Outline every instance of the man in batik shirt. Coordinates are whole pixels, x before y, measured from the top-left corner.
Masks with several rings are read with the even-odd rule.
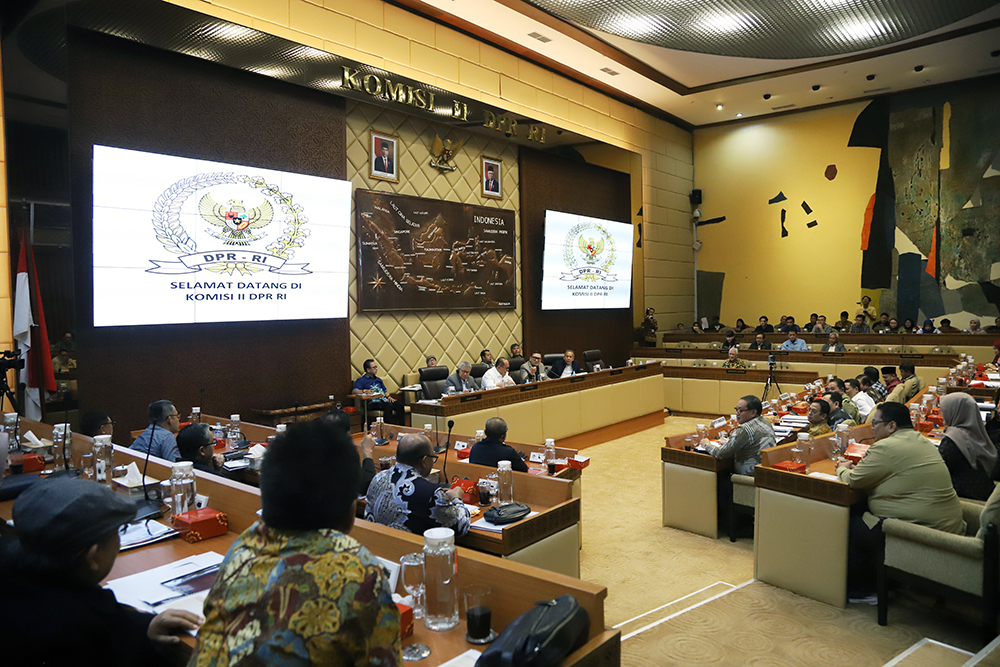
[[[263,520],[248,528],[230,548],[204,605],[205,622],[200,629],[196,651],[190,664],[200,667],[275,665],[302,665],[396,667],[402,665],[399,611],[392,600],[386,572],[373,555],[348,534],[353,524],[361,474],[357,451],[345,430],[317,420],[293,424],[270,445],[260,473]]]
[[[441,527],[452,528],[457,535],[467,534],[470,524],[470,514],[462,501],[463,490],[459,488],[446,490],[426,479],[438,457],[434,455],[429,439],[421,434],[409,434],[402,437],[397,448],[397,465],[377,474],[370,485],[366,498],[365,520],[421,535],[430,528]]]

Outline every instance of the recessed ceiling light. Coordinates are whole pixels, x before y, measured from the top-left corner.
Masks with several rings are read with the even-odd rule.
[[[706,32],[719,33],[730,33],[745,30],[748,26],[749,22],[746,16],[735,14],[719,14],[721,15],[710,16],[699,22],[696,27]]]
[[[724,107],[724,105],[720,103],[716,105],[716,109],[718,110],[722,110]]]
[[[617,16],[610,19],[611,32],[617,32],[639,36],[645,36],[653,34],[657,31],[658,27],[655,22],[646,16]]]
[[[832,35],[842,40],[858,42],[870,40],[878,38],[884,35],[885,31],[882,25],[874,21],[860,21],[850,23],[833,25],[829,30]]]
[[[736,115],[737,118],[739,118],[743,117],[743,113],[742,112],[738,112]]]

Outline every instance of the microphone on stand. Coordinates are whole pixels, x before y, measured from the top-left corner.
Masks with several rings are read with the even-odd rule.
[[[146,482],[146,474],[150,457],[156,425],[155,418],[151,423],[151,431],[143,470],[141,483],[143,487],[143,492],[144,498],[143,502],[137,504],[136,515],[133,521],[137,521],[159,517],[162,513],[162,503],[158,501],[150,499]]]
[[[448,451],[450,450],[450,436],[455,423],[454,420],[448,420],[448,432],[447,441],[444,447],[444,461],[442,467],[442,474],[446,488],[450,487],[450,484],[448,480],[446,468],[448,455]],[[435,452],[440,453],[439,449],[435,447]]]

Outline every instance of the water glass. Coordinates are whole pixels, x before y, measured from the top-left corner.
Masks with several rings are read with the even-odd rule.
[[[86,479],[93,479],[95,471],[94,454],[91,452],[81,454],[81,459],[80,466],[82,470],[83,476]]]
[[[466,638],[470,643],[477,644],[486,643],[492,639],[491,618],[491,605],[492,587],[485,584],[472,584],[464,587],[464,595],[466,610],[467,632]]]
[[[401,568],[400,576],[405,590],[413,599],[413,607],[414,619],[422,619],[424,614],[423,599],[424,590],[423,571],[424,557],[423,553],[412,553],[403,556],[400,560]]]

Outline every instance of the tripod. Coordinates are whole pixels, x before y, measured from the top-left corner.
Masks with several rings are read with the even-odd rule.
[[[14,393],[9,385],[6,372],[4,372],[0,377],[0,407],[2,407],[3,396],[6,396],[7,400],[10,402],[13,412],[19,412],[19,408],[16,397]]]
[[[769,355],[768,365],[769,369],[769,373],[761,398],[762,403],[767,401],[769,393],[772,388],[776,388],[779,396],[783,393],[780,386],[777,381],[774,374],[776,362],[775,363],[773,355]]]

